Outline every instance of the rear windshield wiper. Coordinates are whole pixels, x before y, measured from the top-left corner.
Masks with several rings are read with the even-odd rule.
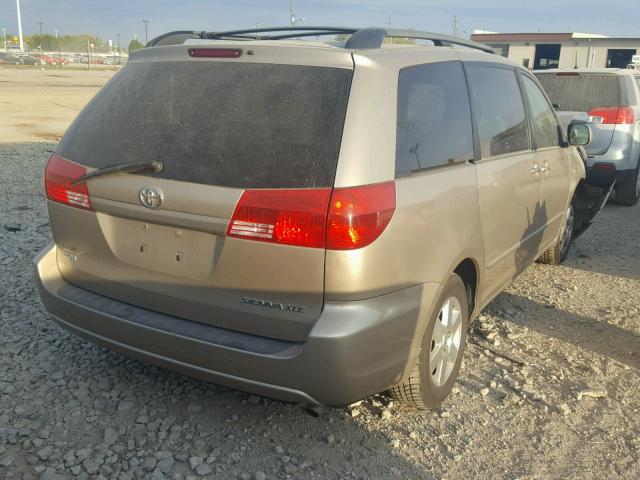
[[[136,161],[109,166],[90,172],[72,181],[72,185],[83,182],[93,178],[99,177],[116,173],[131,173],[150,170],[158,174],[163,168],[163,163],[159,161]]]

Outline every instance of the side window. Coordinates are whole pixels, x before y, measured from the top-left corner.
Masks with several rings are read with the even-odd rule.
[[[510,69],[481,65],[471,63],[468,68],[470,89],[471,87],[475,115],[482,154],[483,158],[526,150],[530,148],[528,130],[523,100],[514,70]]]
[[[399,74],[396,149],[396,173],[399,174],[463,162],[473,158],[473,139],[468,90],[461,62],[452,61],[418,66],[403,69]]]
[[[640,88],[640,77],[636,77],[636,80],[638,84],[639,90]]]
[[[560,145],[560,132],[558,123],[552,109],[544,95],[534,81],[525,75],[522,75],[524,88],[529,101],[532,116],[533,128],[533,133],[537,148],[542,148],[556,146]]]

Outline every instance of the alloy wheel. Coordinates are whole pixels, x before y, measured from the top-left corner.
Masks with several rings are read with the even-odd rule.
[[[440,311],[435,323],[432,335],[430,349],[430,365],[432,380],[436,386],[443,386],[449,379],[460,354],[463,320],[461,305],[458,299],[454,297],[449,297],[441,307]]]

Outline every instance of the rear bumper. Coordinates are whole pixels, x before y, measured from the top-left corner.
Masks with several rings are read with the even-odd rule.
[[[417,339],[439,290],[439,284],[423,284],[364,301],[327,302],[320,317],[305,342],[292,342],[266,338],[214,327],[154,312],[107,298],[71,285],[61,276],[56,263],[55,246],[48,246],[35,260],[35,275],[42,302],[56,322],[72,332],[93,342],[135,358],[211,382],[283,400],[330,405],[345,405],[386,389],[400,381],[408,372],[417,352]]]
[[[629,176],[633,175],[635,171],[632,169],[623,170],[618,168],[616,164],[612,162],[597,162],[592,166],[587,168],[586,182],[592,185],[608,188],[612,183],[613,181],[624,182]]]

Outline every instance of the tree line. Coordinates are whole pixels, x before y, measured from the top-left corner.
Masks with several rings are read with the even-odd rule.
[[[41,36],[37,34],[24,36],[24,41],[25,47],[29,50],[39,50],[41,45],[43,51],[58,51],[83,52],[87,50],[87,44],[93,44],[95,52],[106,53],[110,52],[108,42],[101,38],[90,34],[68,35],[61,35],[57,36],[45,33]],[[132,39],[127,46],[120,45],[123,51],[132,51],[143,47],[142,43],[136,39]],[[18,36],[8,33],[6,34],[7,42],[18,44]],[[114,47],[119,47],[114,44]]]

